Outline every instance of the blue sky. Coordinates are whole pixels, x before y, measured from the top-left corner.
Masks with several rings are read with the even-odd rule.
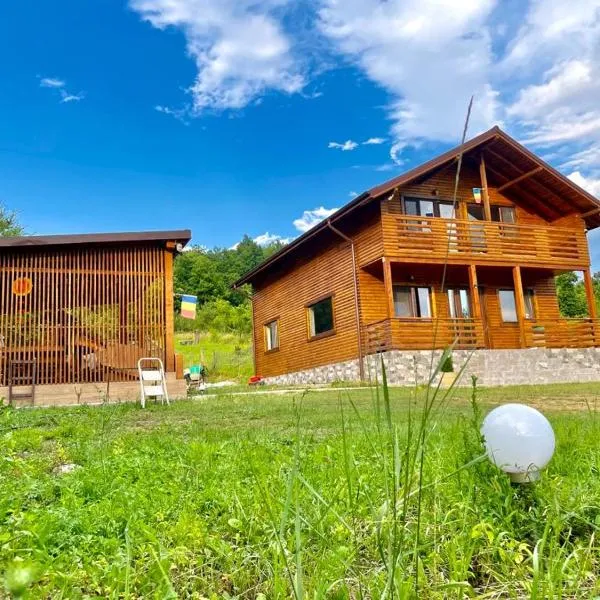
[[[22,0],[0,7],[0,42],[4,59],[0,65],[0,201],[17,211],[29,232],[43,234],[191,227],[196,244],[230,246],[246,233],[255,238],[292,238],[359,192],[418,163],[458,142],[469,95],[476,95],[470,135],[497,123],[596,195],[600,191],[600,0],[493,1],[465,2],[459,12],[455,1],[443,0],[64,0],[53,3]]]

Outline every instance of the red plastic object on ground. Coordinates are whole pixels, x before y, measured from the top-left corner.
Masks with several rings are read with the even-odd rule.
[[[249,378],[248,384],[251,385],[257,385],[262,384],[262,377],[260,376],[253,376]]]

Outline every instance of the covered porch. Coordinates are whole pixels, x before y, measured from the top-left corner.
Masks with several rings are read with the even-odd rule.
[[[537,347],[556,348],[577,348],[600,346],[600,325],[597,319],[592,280],[589,269],[582,271],[588,306],[588,318],[568,319],[560,316],[554,278],[557,272],[549,269],[514,266],[448,265],[398,262],[385,258],[368,266],[365,275],[371,282],[369,300],[363,299],[363,346],[366,354],[391,350],[421,350],[446,347],[453,344],[458,349],[508,349]],[[378,304],[379,311],[372,310]]]

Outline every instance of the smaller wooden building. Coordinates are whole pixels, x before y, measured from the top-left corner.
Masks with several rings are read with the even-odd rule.
[[[16,388],[35,388],[35,404],[46,404],[105,400],[109,397],[117,398],[119,393],[135,396],[137,392],[137,360],[145,356],[162,358],[171,383],[175,381],[176,361],[174,349],[173,276],[173,258],[192,238],[189,230],[148,232],[18,237],[0,238],[0,398],[7,400]]]

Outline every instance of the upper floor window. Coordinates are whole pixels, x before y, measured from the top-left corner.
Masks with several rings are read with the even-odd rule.
[[[396,317],[410,317],[431,318],[430,287],[422,287],[395,285],[393,287],[394,311]]]
[[[418,198],[406,197],[403,199],[404,205],[404,214],[411,216],[433,217],[454,218],[455,213],[452,201],[446,201],[434,199],[424,199]]]
[[[275,350],[279,348],[279,330],[278,320],[274,320],[264,325],[265,350],[268,351]]]
[[[309,336],[312,338],[334,331],[333,297],[330,296],[307,307],[308,313]]]
[[[495,222],[500,222],[510,224],[516,223],[516,216],[514,207],[494,205],[490,205],[491,220]],[[484,221],[484,207],[480,204],[471,204],[473,203],[467,205],[467,215],[469,220]]]

